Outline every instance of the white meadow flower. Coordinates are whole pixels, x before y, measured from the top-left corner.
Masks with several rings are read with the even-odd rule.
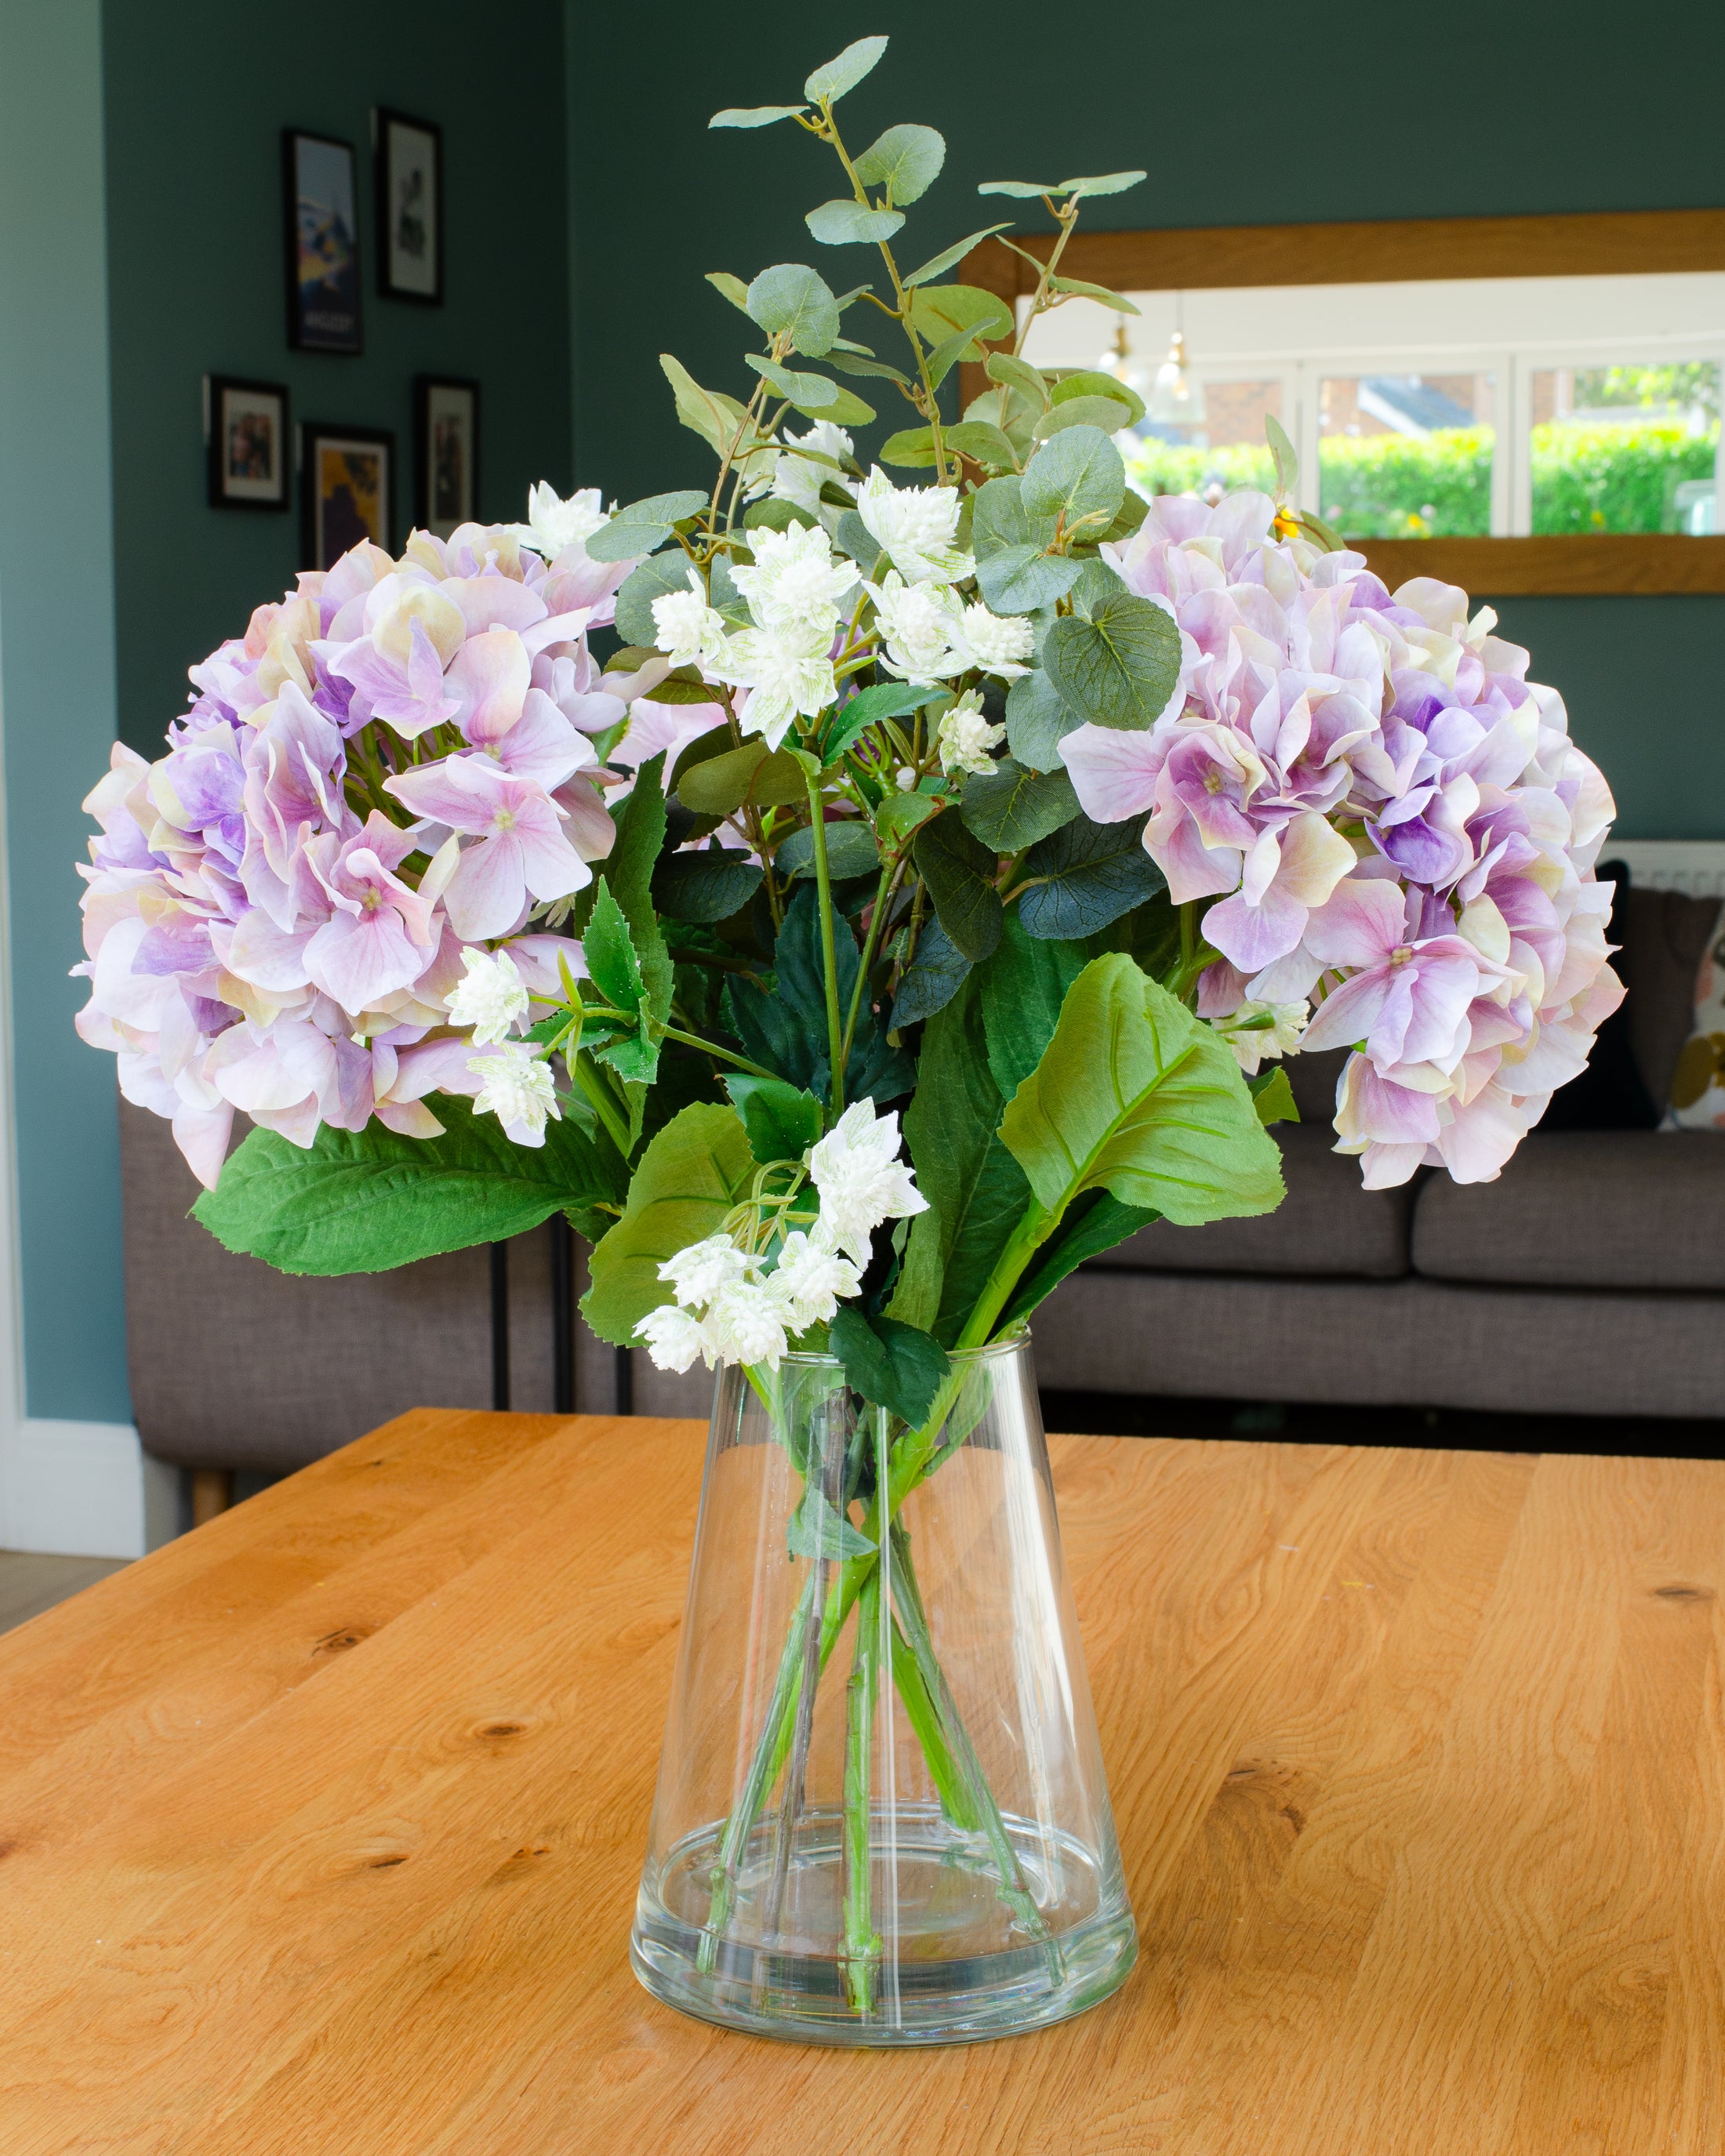
[[[971,662],[957,644],[962,634],[963,608],[957,593],[946,585],[927,583],[907,585],[896,570],[889,570],[879,585],[870,583],[865,587],[875,606],[878,631],[886,644],[887,669],[914,682],[932,682],[963,672]]]
[[[493,1112],[517,1142],[542,1145],[547,1118],[561,1120],[551,1068],[528,1050],[516,1045],[469,1060],[467,1068],[483,1080],[475,1102],[475,1113]]]
[[[865,525],[888,556],[893,568],[909,584],[960,582],[974,572],[974,559],[953,544],[960,510],[960,497],[956,487],[896,488],[876,465],[858,492],[856,506]]]
[[[979,601],[966,606],[957,641],[973,665],[999,678],[1011,680],[1029,672],[1029,667],[1021,662],[1029,660],[1034,648],[1034,629],[1029,619],[1016,616],[998,617]]]
[[[815,421],[806,435],[783,434],[788,449],[779,455],[769,493],[826,523],[843,512],[820,500],[821,486],[832,482],[854,493],[854,485],[841,472],[814,459],[817,457],[830,458],[836,463],[852,458],[855,446],[849,434],[832,422]],[[798,455],[797,449],[814,453],[814,456]]]
[[[936,735],[942,771],[949,774],[957,771],[984,775],[993,770],[993,762],[988,752],[1005,737],[1004,726],[990,724],[983,715],[979,692],[968,690],[942,718]]]
[[[670,656],[674,665],[708,665],[721,649],[727,628],[721,616],[710,604],[696,570],[691,563],[686,570],[688,589],[667,593],[650,603],[658,646]]]
[[[869,1261],[869,1239],[874,1229],[889,1218],[907,1217],[927,1209],[927,1202],[916,1188],[911,1168],[897,1159],[900,1136],[896,1111],[876,1117],[872,1100],[865,1097],[846,1110],[833,1130],[816,1143],[809,1156],[810,1174],[821,1197],[821,1224],[834,1244],[861,1268]]]
[[[829,640],[823,639],[811,649],[811,639],[788,633],[759,629],[739,632],[727,639],[719,654],[710,661],[707,670],[722,681],[750,688],[752,692],[738,721],[743,733],[759,733],[777,750],[796,716],[814,716],[836,699],[838,691]]]
[[[491,954],[470,947],[461,952],[466,973],[446,1001],[450,1024],[459,1028],[470,1028],[475,1045],[498,1045],[508,1040],[515,1023],[528,1013],[529,994],[512,960],[505,951]]]
[[[818,1221],[811,1235],[795,1230],[786,1236],[769,1284],[784,1303],[790,1332],[800,1332],[816,1322],[829,1322],[835,1313],[839,1299],[854,1296],[860,1288],[860,1275],[856,1267],[835,1250],[824,1222]]]
[[[603,507],[600,490],[594,488],[582,490],[562,500],[551,485],[543,481],[534,484],[530,492],[527,522],[507,527],[516,539],[550,560],[569,546],[585,541],[610,520]]]
[[[710,1306],[703,1322],[703,1331],[716,1355],[724,1361],[776,1368],[788,1348],[785,1306],[770,1286],[742,1281],[724,1288]]]
[[[798,525],[779,532],[762,526],[748,534],[755,559],[752,566],[739,566],[732,572],[737,588],[748,601],[754,621],[761,629],[829,646],[836,627],[839,601],[857,584],[859,572],[849,558],[833,557],[830,538],[823,526]]]
[[[664,1304],[648,1312],[633,1328],[634,1336],[643,1341],[655,1365],[659,1368],[682,1373],[691,1368],[698,1356],[704,1357],[710,1368],[716,1358],[703,1324],[688,1312],[673,1304]]]
[[[1224,1038],[1247,1075],[1256,1075],[1265,1058],[1276,1060],[1296,1051],[1311,1016],[1309,1003],[1270,1003],[1248,999],[1225,1019],[1212,1021],[1213,1029]]]
[[[671,1286],[678,1303],[691,1307],[708,1302],[728,1286],[747,1277],[755,1262],[726,1234],[719,1234],[684,1248],[658,1266],[658,1278]]]

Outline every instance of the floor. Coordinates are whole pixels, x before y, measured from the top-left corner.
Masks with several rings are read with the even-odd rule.
[[[122,1568],[126,1561],[0,1552],[0,1632],[18,1625]]]

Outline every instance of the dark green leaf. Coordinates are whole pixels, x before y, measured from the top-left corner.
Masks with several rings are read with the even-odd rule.
[[[644,998],[644,988],[634,947],[622,911],[603,875],[598,880],[593,908],[583,940],[583,950],[590,978],[610,1005],[633,1013],[638,1010]]]
[[[925,921],[919,934],[911,964],[902,974],[892,1009],[891,1026],[896,1032],[931,1016],[950,1001],[971,969],[971,962],[958,952],[936,919]]]
[[[568,1121],[549,1122],[542,1149],[518,1146],[491,1114],[480,1116],[459,1096],[437,1096],[433,1106],[445,1129],[436,1139],[403,1137],[375,1122],[357,1133],[321,1126],[309,1150],[260,1128],[251,1132],[225,1163],[217,1189],[200,1196],[193,1214],[228,1250],[254,1255],[284,1272],[327,1276],[389,1270],[421,1259],[526,1233],[559,1211],[588,1211],[596,1203],[620,1203],[629,1180],[629,1169],[603,1133],[590,1136]]]
[[[1043,879],[1018,901],[1019,916],[1027,932],[1034,937],[1070,940],[1095,933],[1164,888],[1164,878],[1142,845],[1145,818],[1101,825],[1081,814],[1029,852],[1021,866],[1024,876]]]
[[[903,214],[896,210],[871,208],[853,200],[833,199],[808,213],[804,221],[814,237],[824,244],[878,244],[891,239],[905,223]]]
[[[819,1103],[806,1091],[779,1080],[734,1073],[725,1079],[726,1089],[745,1126],[755,1159],[762,1166],[783,1161],[798,1162],[823,1134],[823,1117]]]
[[[775,986],[770,995],[741,977],[732,978],[724,998],[731,1023],[749,1059],[821,1100],[828,1097],[830,1075],[824,967],[817,891],[811,882],[797,886],[774,946]],[[865,1006],[860,1017],[845,1080],[845,1098],[852,1101],[870,1094],[882,1105],[907,1091],[914,1075],[908,1058],[889,1047],[877,1019]],[[839,1009],[847,1011],[860,968],[860,956],[850,923],[841,914],[833,921]]]
[[[1033,457],[1021,481],[1023,506],[1029,518],[1060,518],[1067,529],[1093,515],[1109,521],[1117,511],[1125,490],[1125,470],[1120,454],[1107,434],[1095,428],[1074,427],[1059,434]]]
[[[1009,1099],[1035,1068],[1055,1033],[1065,995],[1086,962],[1081,946],[1033,938],[1014,915],[1009,914],[1000,946],[976,976],[990,1071],[1004,1097]]]
[[[1105,1191],[1087,1194],[1072,1205],[1058,1230],[1038,1252],[1034,1269],[1021,1279],[996,1329],[1003,1333],[1026,1319],[1054,1288],[1080,1265],[1104,1253],[1160,1217],[1153,1209],[1123,1204]]]
[[[879,869],[879,853],[870,826],[859,819],[829,823],[825,826],[829,876],[834,883],[873,874]],[[779,875],[794,880],[815,876],[813,829],[803,825],[792,832],[778,848],[773,864]]]
[[[734,850],[711,849],[696,852],[681,851],[663,855],[653,877],[652,896],[659,911],[670,919],[693,923],[710,923],[729,918],[751,899],[762,880],[762,869]]]
[[[1165,708],[1178,680],[1181,659],[1179,630],[1169,614],[1157,603],[1127,591],[1117,583],[1106,597],[1092,603],[1088,620],[1076,615],[1061,618],[1050,627],[1041,649],[1042,665],[1065,704],[1084,721],[1109,728],[1142,731],[1152,726]]]
[[[966,782],[961,811],[966,826],[996,854],[1016,854],[1051,834],[1079,813],[1077,797],[1065,768],[1043,773],[1026,769],[1009,757],[999,761],[992,774],[970,776]]]
[[[947,155],[945,140],[937,131],[923,126],[906,123],[890,127],[855,161],[855,173],[865,186],[886,187],[894,205],[902,205],[919,198],[941,172]]]
[[[588,1323],[601,1338],[618,1346],[631,1345],[635,1322],[671,1297],[657,1269],[676,1252],[717,1232],[723,1219],[745,1193],[756,1167],[742,1122],[732,1107],[701,1104],[686,1107],[649,1142],[634,1169],[622,1217],[596,1245],[590,1256],[591,1286],[580,1307]]]
[[[667,818],[662,784],[664,755],[662,752],[639,766],[634,786],[616,815],[617,838],[605,866],[604,879],[625,917],[644,986],[646,1010],[662,1023],[670,1018],[674,971],[660,930],[651,895],[652,874],[666,836]],[[602,1051],[624,1078],[631,1146],[641,1134],[646,1105],[646,1087],[657,1074],[658,1053],[644,1019],[634,1042],[621,1041]]]
[[[813,103],[835,101],[867,76],[885,53],[889,41],[886,35],[874,35],[854,41],[833,59],[814,70],[805,80],[805,97]]]
[[[914,839],[914,857],[942,927],[958,951],[974,963],[988,957],[999,942],[1002,921],[1001,900],[991,880],[999,866],[994,854],[966,830],[959,817],[947,814],[923,825]]]
[[[747,290],[747,312],[768,335],[783,335],[798,352],[819,358],[829,351],[839,333],[839,307],[829,287],[814,270],[801,264],[777,264],[758,274]]]
[[[871,725],[886,719],[911,716],[940,692],[926,685],[886,681],[860,690],[836,712],[827,730],[820,751],[823,765],[833,765]]]
[[[805,799],[808,791],[803,772],[792,756],[783,751],[772,752],[764,739],[757,737],[688,769],[679,783],[679,797],[689,808],[701,814],[726,815],[748,801],[759,805],[784,805]]]
[[[982,229],[951,245],[923,264],[902,280],[907,289],[919,286],[957,264],[983,240],[1012,228],[1009,222]]]
[[[887,1317],[869,1319],[852,1305],[838,1311],[830,1327],[831,1349],[844,1364],[848,1384],[865,1399],[883,1408],[914,1429],[924,1423],[952,1367],[947,1353],[927,1332]]]
[[[1030,769],[1050,773],[1065,769],[1058,752],[1058,742],[1082,722],[1077,715],[1068,709],[1046,675],[1039,670],[1028,673],[1012,683],[1005,702],[1008,743],[1014,758]]]
[[[936,811],[937,803],[931,796],[919,793],[896,792],[888,795],[874,814],[877,839],[884,848],[896,854],[901,852],[911,834]]]
[[[834,536],[838,547],[863,569],[871,571],[882,553],[880,544],[864,523],[859,512],[853,509],[845,511],[839,517]]]

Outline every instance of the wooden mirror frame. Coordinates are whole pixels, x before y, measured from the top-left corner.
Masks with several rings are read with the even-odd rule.
[[[1473,278],[1725,271],[1725,208],[1127,231],[1077,231],[1069,243],[1060,266],[1072,275],[1124,292]],[[1412,575],[1434,575],[1482,596],[1725,593],[1725,535],[1580,534],[1538,536],[1358,541],[1358,545],[1391,588]],[[1034,288],[1031,265],[996,241],[985,242],[966,259],[960,275],[1012,302]],[[964,403],[988,386],[979,365],[963,368]],[[1028,236],[1025,249],[1045,259],[1054,236]]]

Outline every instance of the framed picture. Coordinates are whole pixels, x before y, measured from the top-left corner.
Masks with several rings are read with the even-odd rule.
[[[357,355],[362,350],[355,157],[352,144],[292,129],[283,134],[288,323],[288,341],[294,349]]]
[[[443,244],[442,135],[439,126],[379,108],[376,118],[379,290],[384,295],[434,305],[444,300]]]
[[[421,376],[416,381],[417,516],[421,526],[445,539],[459,525],[476,519],[479,482],[479,384],[473,381]]]
[[[288,444],[289,398],[285,387],[220,376],[208,377],[208,498],[211,507],[285,511],[289,506]]]
[[[307,421],[302,428],[301,496],[304,513],[304,550],[307,567],[326,570],[353,547],[368,539],[392,552],[394,435],[387,431]]]

